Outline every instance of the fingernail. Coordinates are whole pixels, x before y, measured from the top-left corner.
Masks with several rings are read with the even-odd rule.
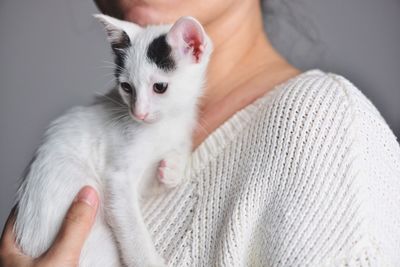
[[[88,186],[84,186],[79,192],[77,196],[77,201],[79,201],[84,202],[90,206],[95,207],[97,206],[98,200],[97,194],[95,190],[92,187]]]

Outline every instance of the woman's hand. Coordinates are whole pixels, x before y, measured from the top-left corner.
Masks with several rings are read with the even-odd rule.
[[[80,253],[86,239],[94,222],[99,200],[96,191],[88,186],[84,186],[80,191],[67,213],[62,226],[52,246],[44,254],[39,257],[34,259],[23,254],[16,244],[13,229],[15,218],[14,211],[12,211],[6,223],[0,242],[0,267],[45,267],[49,266],[74,267],[78,266]]]

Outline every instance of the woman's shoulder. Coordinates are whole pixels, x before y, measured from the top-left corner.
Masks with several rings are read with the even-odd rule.
[[[340,128],[347,127],[352,128],[361,126],[356,124],[372,124],[382,130],[385,135],[394,136],[387,124],[376,108],[371,102],[354,84],[344,77],[340,75],[332,73],[327,73],[320,70],[314,69],[305,72],[277,86],[260,100],[261,105],[257,106],[260,108],[259,117],[262,121],[273,119],[274,125],[283,126],[287,127],[292,126],[303,128],[311,125],[319,129],[330,127]]]
[[[253,124],[263,131],[259,133],[267,138],[277,135],[279,140],[289,146],[296,141],[306,138],[308,142],[315,141],[320,136],[333,129],[339,130],[339,128],[348,127],[352,122],[352,116],[354,118],[353,95],[357,95],[357,89],[349,82],[340,76],[323,72],[319,70],[309,70],[277,86],[263,97],[256,103],[258,110],[257,115],[257,119],[253,120]]]
[[[301,110],[304,112],[311,111],[316,111],[315,109],[328,108],[332,105],[340,105],[341,104],[349,108],[355,108],[355,105],[360,103],[367,104],[373,113],[379,114],[373,106],[355,85],[344,77],[337,74],[324,72],[318,69],[314,69],[302,73],[277,86],[263,98],[269,98],[269,101],[274,108],[288,109],[295,112]],[[265,108],[272,108],[268,104]]]
[[[361,146],[355,144],[368,143],[367,146],[374,146],[374,151],[391,157],[392,161],[399,165],[400,149],[395,136],[377,109],[371,102],[356,86],[343,76],[332,73],[327,73],[320,70],[309,70],[279,85],[259,100],[257,118],[253,120],[251,129],[259,129],[258,136],[266,140],[273,139],[281,146],[291,147],[292,149],[301,150],[305,154],[316,150],[311,147],[340,147],[345,144],[349,146],[354,150],[363,150],[362,153],[371,153]]]
[[[337,263],[356,261],[363,255],[370,260],[384,257],[390,259],[396,258],[393,248],[397,246],[400,239],[399,216],[393,216],[399,208],[398,196],[400,191],[400,148],[393,133],[375,107],[352,83],[342,76],[317,70],[313,70],[304,73],[278,86],[259,101],[257,116],[252,122],[248,136],[256,138],[252,152],[258,163],[256,172],[265,174],[265,192],[274,192],[276,202],[267,204],[282,213],[277,218],[285,218],[284,224],[293,225],[301,229],[315,229],[306,232],[307,238],[299,231],[291,235],[306,248],[313,242],[315,250],[324,251],[332,236],[336,237],[338,246],[333,249],[325,259]],[[357,227],[352,234],[342,234]],[[322,235],[313,235],[318,231]],[[346,251],[348,255],[341,254]]]

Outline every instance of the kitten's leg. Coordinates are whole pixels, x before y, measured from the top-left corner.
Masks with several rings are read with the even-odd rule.
[[[187,162],[189,157],[190,151],[190,145],[186,144],[181,146],[178,150],[173,150],[166,154],[165,158],[161,161],[159,165],[157,174],[159,181],[167,187],[170,188],[176,187],[178,185],[182,182],[184,178],[184,174]]]
[[[107,186],[106,213],[107,220],[113,232],[119,246],[122,260],[127,267],[156,267],[165,266],[164,260],[157,252],[147,228],[143,220],[139,205],[139,199],[137,190],[137,186],[132,184],[132,177],[128,177],[126,173],[120,172],[110,174],[107,178],[109,181]]]

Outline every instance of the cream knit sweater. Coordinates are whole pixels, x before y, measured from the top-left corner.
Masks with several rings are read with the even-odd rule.
[[[348,81],[340,76],[312,69],[278,86],[272,91],[237,113],[211,134],[192,154],[187,172],[187,182],[171,192],[145,201],[143,207],[146,222],[152,234],[158,250],[172,266],[400,266],[400,149],[395,137],[379,113],[366,97]]]

